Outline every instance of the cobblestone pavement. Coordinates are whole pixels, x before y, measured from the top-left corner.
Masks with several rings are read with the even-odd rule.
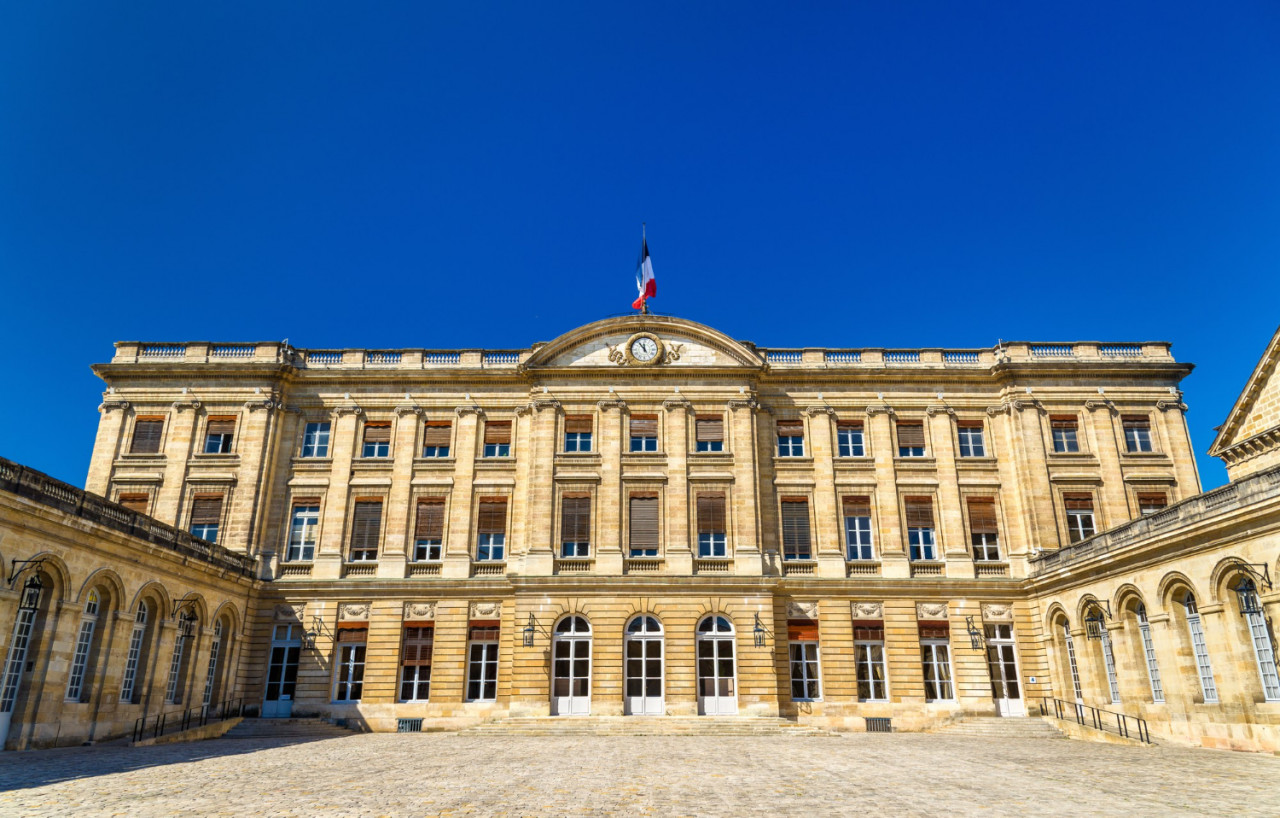
[[[401,815],[748,815],[761,813],[827,815],[1280,815],[1280,757],[1167,747],[1150,749],[1050,739],[990,739],[924,734],[856,734],[834,737],[535,737],[357,734],[319,741],[223,740],[145,748],[109,746],[0,754],[0,815],[59,815],[376,816]]]

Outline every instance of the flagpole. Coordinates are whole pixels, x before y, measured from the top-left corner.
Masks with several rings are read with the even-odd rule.
[[[647,243],[646,223],[642,221],[642,254],[646,241]],[[644,315],[650,314],[647,307],[647,299],[642,303],[641,314]]]

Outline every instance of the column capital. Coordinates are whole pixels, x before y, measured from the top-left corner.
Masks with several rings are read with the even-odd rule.
[[[827,414],[832,417],[836,416],[836,410],[830,406],[826,405],[814,405],[804,409],[802,413],[806,416],[813,417],[822,414]]]

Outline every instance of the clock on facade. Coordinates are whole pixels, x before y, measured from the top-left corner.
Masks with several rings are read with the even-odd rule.
[[[648,365],[656,363],[661,359],[663,348],[662,341],[656,336],[649,333],[637,333],[628,340],[626,348],[631,362],[636,365]]]

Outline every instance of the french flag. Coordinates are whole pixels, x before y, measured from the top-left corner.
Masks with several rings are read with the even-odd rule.
[[[636,278],[638,290],[638,297],[632,304],[633,308],[638,310],[647,311],[646,300],[656,296],[656,281],[647,244],[647,237],[642,242],[642,248],[637,265]]]

